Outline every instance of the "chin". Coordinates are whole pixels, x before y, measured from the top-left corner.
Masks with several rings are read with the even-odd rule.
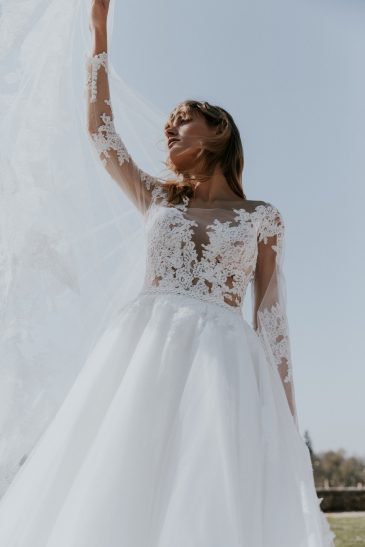
[[[182,163],[181,158],[179,162],[179,155],[174,153],[172,150],[168,155],[168,159],[170,164],[174,164],[173,165],[177,170],[181,170],[183,162]]]
[[[180,152],[176,152],[172,149],[169,154],[169,162],[173,165],[177,172],[181,173],[190,169],[194,166],[196,162],[196,158],[191,156],[190,154],[184,154]]]

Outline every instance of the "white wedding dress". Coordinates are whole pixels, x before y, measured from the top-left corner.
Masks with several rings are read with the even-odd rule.
[[[284,225],[280,211],[269,202],[250,202],[250,207],[228,207],[221,203],[214,209],[195,208],[187,199],[175,205],[168,202],[166,189],[136,166],[114,129],[108,87],[106,53],[89,59],[89,130],[96,149],[108,170],[145,217],[147,256],[145,281],[139,295],[119,310],[97,341],[59,411],[30,454],[0,502],[0,547],[333,547],[333,537],[315,491],[309,451],[297,428],[287,325],[281,291],[280,264]],[[253,328],[243,317],[243,301],[249,284],[253,289],[255,312]]]

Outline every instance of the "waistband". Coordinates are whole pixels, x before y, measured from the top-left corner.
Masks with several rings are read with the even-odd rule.
[[[144,287],[139,294],[141,295],[145,294],[147,295],[151,294],[172,295],[175,297],[188,298],[206,305],[211,306],[216,309],[225,310],[236,315],[242,315],[242,306],[233,306],[226,303],[213,298],[206,297],[187,292],[180,291],[171,289],[160,289],[156,287]]]

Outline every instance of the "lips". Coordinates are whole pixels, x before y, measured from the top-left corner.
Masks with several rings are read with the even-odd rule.
[[[175,143],[179,141],[179,139],[177,138],[169,138],[168,141],[168,148],[171,148],[174,144]]]

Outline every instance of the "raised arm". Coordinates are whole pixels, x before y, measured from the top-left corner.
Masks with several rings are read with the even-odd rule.
[[[265,207],[258,235],[258,255],[255,273],[252,284],[253,326],[259,337],[269,361],[278,370],[286,396],[291,413],[298,427],[292,371],[292,365],[290,348],[289,331],[286,310],[286,295],[285,280],[282,269],[284,236],[284,223],[281,215],[275,206],[268,203]]]
[[[98,155],[106,169],[128,197],[141,212],[145,212],[150,205],[152,189],[158,180],[147,174],[136,165],[115,129],[110,95],[108,75],[107,22],[107,17],[109,4],[109,0],[93,0],[90,17],[90,30],[92,34],[92,50],[86,61],[87,75],[87,118],[88,132],[92,143]]]

